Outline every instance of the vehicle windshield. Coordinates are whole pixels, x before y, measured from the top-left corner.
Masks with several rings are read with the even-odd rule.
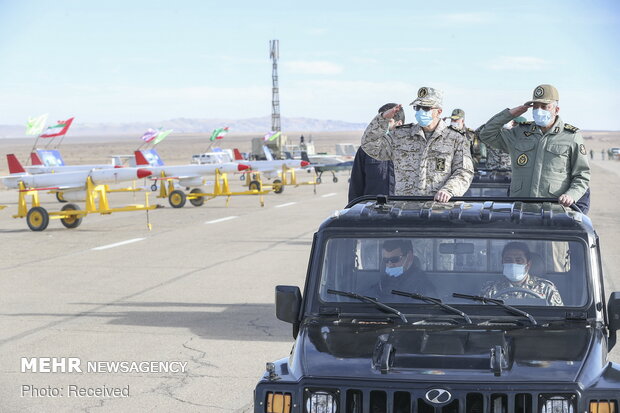
[[[389,238],[367,237],[363,238],[333,238],[327,241],[324,255],[319,295],[323,302],[360,302],[349,297],[327,293],[328,289],[351,292],[373,298],[385,303],[398,303],[421,304],[419,300],[391,293],[394,289],[441,299],[443,303],[450,304],[481,305],[473,301],[451,296],[455,293],[474,295],[503,300],[507,304],[518,306],[537,306],[580,307],[587,303],[587,277],[585,267],[585,245],[579,241],[559,240],[458,238],[412,237]]]

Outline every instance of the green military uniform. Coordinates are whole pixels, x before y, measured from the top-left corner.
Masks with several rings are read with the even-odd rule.
[[[580,199],[589,187],[590,169],[583,139],[577,128],[566,123],[558,116],[549,130],[545,133],[533,122],[522,123],[510,129],[504,129],[502,126],[514,118],[507,109],[492,117],[480,130],[479,137],[485,144],[510,153],[512,168],[512,180],[510,190],[510,197],[532,197],[555,198],[565,194],[576,200]],[[538,102],[549,102],[545,99],[550,87],[557,97],[557,91],[551,85],[541,85],[535,89],[534,96]]]

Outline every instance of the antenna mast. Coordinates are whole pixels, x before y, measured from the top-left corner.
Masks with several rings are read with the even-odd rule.
[[[275,132],[281,131],[280,116],[279,90],[278,81],[277,66],[277,62],[279,58],[279,40],[270,40],[270,57],[273,62],[272,67],[272,123],[271,130]]]

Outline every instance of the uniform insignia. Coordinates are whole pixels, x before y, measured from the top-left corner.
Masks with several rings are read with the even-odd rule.
[[[529,159],[527,155],[524,153],[520,155],[519,156],[517,159],[517,165],[519,166],[523,166],[527,164]]]
[[[580,129],[572,125],[564,123],[564,129],[574,133],[578,131]]]
[[[528,121],[526,122],[522,122],[521,125],[523,125],[528,126],[533,124],[533,122],[532,121]]]
[[[540,98],[541,97],[544,95],[544,91],[543,87],[539,86],[534,90],[534,95],[536,98]]]
[[[439,171],[445,171],[445,166],[446,162],[445,158],[437,158],[436,161],[436,170]]]
[[[560,130],[559,126],[556,126],[553,131],[553,133],[557,133],[556,134],[560,132]]]
[[[536,131],[536,124],[532,122],[532,124],[531,122],[532,126],[531,131],[534,132]]]
[[[532,133],[534,132],[531,132],[525,131],[524,134],[527,138],[528,137],[534,134]]]
[[[586,149],[584,144],[580,144],[579,149],[579,150],[582,155],[586,155],[587,154]]]
[[[419,89],[418,93],[418,97],[421,98],[426,97],[428,93],[428,89],[425,87],[423,87]]]

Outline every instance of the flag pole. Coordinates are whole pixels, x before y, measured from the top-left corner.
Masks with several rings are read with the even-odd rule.
[[[30,154],[35,151],[37,143],[39,139],[39,136],[37,136],[34,143],[32,148],[29,154],[27,159],[26,164],[29,164],[31,162],[31,158]]]

